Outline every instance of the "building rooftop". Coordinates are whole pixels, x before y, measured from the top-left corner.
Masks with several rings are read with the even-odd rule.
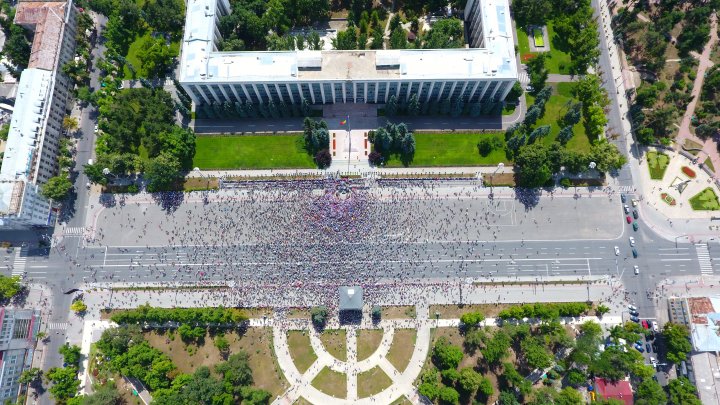
[[[63,29],[65,21],[66,2],[21,1],[17,6],[14,22],[27,28],[34,30],[34,35],[28,67],[49,70],[54,70],[62,44]]]
[[[351,287],[339,287],[339,294],[340,298],[339,303],[339,307],[340,311],[361,311],[363,306],[363,291],[361,287],[357,286]]]
[[[422,50],[414,50],[292,51],[223,52],[216,52],[214,42],[216,14],[219,0],[189,0],[181,61],[180,81],[187,82],[273,81],[314,80],[370,80],[397,79],[416,80],[445,78],[450,79],[486,78],[490,77],[517,78],[513,34],[506,29],[511,26],[509,8],[506,0],[483,0],[483,25],[485,40],[485,48],[469,48]]]
[[[691,316],[691,334],[693,343],[696,351],[720,351],[720,296],[712,296],[708,297],[698,297],[688,298],[688,304]]]
[[[633,391],[629,381],[625,380],[614,382],[601,378],[595,378],[595,385],[599,396],[606,399],[615,399],[621,401],[626,405],[634,405]]]

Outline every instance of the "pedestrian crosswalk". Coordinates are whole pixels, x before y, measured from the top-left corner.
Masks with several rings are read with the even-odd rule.
[[[48,329],[53,330],[65,330],[69,327],[69,323],[67,322],[52,322],[48,324]]]
[[[12,271],[11,276],[18,276],[22,277],[24,275],[26,266],[27,258],[27,247],[20,248],[15,248],[15,254]]]
[[[527,85],[530,81],[528,73],[526,71],[522,70],[519,74],[518,79],[523,86]]]
[[[66,236],[82,236],[84,233],[84,227],[66,227],[63,234]]]
[[[695,243],[696,248],[696,252],[700,268],[701,274],[709,275],[713,274],[713,269],[708,248],[707,243]]]

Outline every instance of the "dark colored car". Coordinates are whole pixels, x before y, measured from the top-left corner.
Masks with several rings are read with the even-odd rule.
[[[633,210],[633,217],[634,219],[638,219],[639,217],[638,211],[637,210]]]
[[[626,196],[623,194],[621,194],[621,202],[624,203],[626,202]]]
[[[639,227],[637,223],[638,222],[634,222],[632,225],[634,231],[637,231]]]
[[[638,317],[634,316],[630,316],[630,320],[634,322],[639,323],[640,321]]]
[[[648,353],[652,352],[651,347],[652,346],[648,343],[646,343],[645,346],[646,350]]]
[[[638,253],[637,249],[633,248],[632,252],[633,256],[633,257],[637,258],[638,257]]]

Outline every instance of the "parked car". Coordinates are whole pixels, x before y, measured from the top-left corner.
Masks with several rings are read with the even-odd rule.
[[[633,248],[632,251],[633,257],[636,258],[638,257],[638,253],[637,249]]]
[[[633,310],[637,310],[637,308],[633,305],[628,305],[628,309]]]
[[[642,323],[643,328],[648,329],[649,329],[649,325],[647,320],[642,320],[641,325]]]
[[[625,194],[621,194],[620,196],[621,198],[621,202],[624,203],[626,202],[626,198]]]
[[[634,322],[639,323],[640,321],[638,317],[636,316],[630,316],[630,320]]]
[[[626,220],[628,224],[631,224],[633,222],[631,217],[630,216],[626,216]]]
[[[659,332],[659,327],[657,322],[656,321],[652,321],[652,328],[653,332]]]
[[[654,357],[650,357],[650,361],[653,367],[656,368],[658,364],[656,359]]]
[[[634,346],[636,350],[637,350],[642,353],[644,352],[644,347],[643,349],[642,345],[636,343]]]
[[[625,214],[629,214],[630,212],[629,206],[626,203],[624,206],[624,210]]]
[[[649,353],[651,352],[651,347],[650,343],[646,343],[645,346],[646,351]]]
[[[635,240],[633,236],[630,236],[629,238],[629,242],[631,247],[635,246]]]
[[[634,199],[632,199],[632,206],[635,207],[637,206],[638,202],[638,200]]]
[[[639,227],[637,223],[638,222],[633,222],[632,226],[634,231],[637,231]]]
[[[638,219],[639,218],[639,214],[637,210],[633,210],[633,217],[634,219]]]
[[[629,310],[629,313],[634,316],[639,316],[639,313],[635,310]]]
[[[634,273],[635,275],[639,275],[639,266],[635,265],[634,268]]]

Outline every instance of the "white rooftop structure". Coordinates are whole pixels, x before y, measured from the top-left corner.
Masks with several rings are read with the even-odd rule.
[[[10,226],[13,219],[22,219],[38,225],[47,223],[50,207],[48,202],[39,195],[39,188],[33,181],[38,166],[34,164],[39,154],[43,138],[44,122],[46,118],[53,86],[53,72],[41,69],[28,68],[23,71],[18,87],[14,110],[10,123],[8,138],[0,171],[0,226]]]
[[[378,100],[378,96],[368,97],[367,91],[373,92],[382,83],[396,82],[392,90],[398,89],[398,98],[411,92],[429,94],[434,91],[417,84],[446,81],[461,85],[463,92],[457,89],[460,97],[479,101],[488,89],[481,86],[476,96],[473,87],[478,81],[495,83],[487,94],[493,100],[502,100],[518,76],[509,6],[507,0],[469,0],[465,10],[467,48],[435,49],[323,51],[271,51],[219,52],[216,45],[222,39],[216,25],[219,18],[230,13],[230,6],[227,0],[188,0],[186,22],[180,65],[179,80],[196,103],[204,101],[239,101],[268,102],[267,98],[287,102],[300,96],[307,98],[313,92],[313,100],[321,98],[319,82],[355,81],[352,96],[349,92],[342,100]],[[322,89],[322,102],[337,102],[340,96],[330,96],[330,86]],[[416,87],[400,91],[398,84],[417,80]],[[278,91],[246,87],[253,86],[289,86]],[[434,90],[438,97],[445,95],[438,85]],[[302,83],[310,86],[297,89],[288,87]],[[357,91],[361,84],[362,97]],[[242,88],[236,84],[246,84]]]

